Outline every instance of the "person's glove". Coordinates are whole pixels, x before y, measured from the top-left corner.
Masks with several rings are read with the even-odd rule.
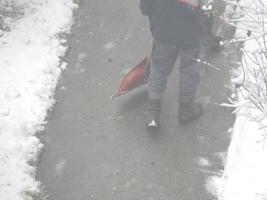
[[[213,0],[200,0],[200,6],[198,10],[197,11],[198,18],[200,21],[201,27],[202,25],[202,30],[204,34],[211,34],[212,32],[213,23],[214,15],[213,4]]]

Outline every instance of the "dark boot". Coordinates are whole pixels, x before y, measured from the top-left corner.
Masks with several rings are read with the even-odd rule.
[[[203,106],[201,104],[192,102],[180,102],[179,105],[179,123],[182,124],[186,124],[191,122],[195,119],[199,117],[203,114]]]
[[[159,99],[149,99],[148,103],[148,107],[146,121],[146,127],[150,129],[158,129],[160,126],[160,122],[161,104],[161,100]]]

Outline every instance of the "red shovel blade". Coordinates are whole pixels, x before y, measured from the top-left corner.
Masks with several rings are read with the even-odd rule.
[[[127,73],[121,82],[118,89],[117,90],[111,97],[111,98],[115,98],[124,94],[146,83],[148,75],[149,68],[148,61],[148,57],[147,57],[140,62],[140,63]]]

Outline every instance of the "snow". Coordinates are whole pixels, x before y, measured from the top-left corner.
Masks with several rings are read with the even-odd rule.
[[[84,65],[82,64],[83,62],[87,57],[88,56],[87,53],[80,53],[77,58],[77,60],[75,66],[76,67],[74,67],[78,74],[79,72],[80,74],[86,71],[86,69]]]
[[[0,66],[1,70],[0,75],[0,175],[0,200],[16,200],[29,199],[38,192],[40,185],[35,178],[38,155],[43,146],[35,134],[43,129],[47,112],[55,102],[53,97],[57,83],[62,71],[66,68],[66,63],[61,62],[61,58],[64,54],[66,50],[65,40],[59,37],[60,33],[68,32],[73,22],[73,10],[76,6],[72,0],[19,0],[13,1],[1,0],[0,5],[1,9],[6,8],[8,12],[16,7],[20,12],[16,12],[16,16],[7,16],[2,23],[6,27],[6,31],[1,31],[0,42]]]
[[[0,7],[0,91],[0,200],[19,200],[30,199],[40,191],[40,183],[36,179],[36,165],[39,154],[43,147],[35,133],[42,131],[46,123],[45,119],[48,111],[53,105],[55,101],[53,97],[58,80],[62,72],[68,64],[61,61],[61,57],[65,54],[67,48],[65,39],[58,35],[68,32],[73,22],[73,11],[76,7],[72,0],[0,0]],[[237,119],[231,132],[232,138],[225,164],[225,169],[222,176],[209,177],[207,187],[210,192],[215,194],[219,200],[267,200],[267,167],[266,130],[267,124],[265,95],[257,95],[256,104],[261,101],[263,105],[258,107],[251,103],[251,94],[240,87],[238,93],[231,97],[237,97],[238,101],[234,102],[237,109]],[[262,55],[263,39],[261,27],[262,19],[256,16],[261,6],[256,6],[257,0],[242,0],[242,9],[238,6],[240,14],[249,10],[253,12],[240,15],[243,22],[254,14],[254,21],[245,23],[235,22],[238,27],[236,35],[236,40],[247,38],[243,50],[242,63],[246,62],[249,68],[245,69],[246,74],[252,70],[261,71],[259,66],[249,59],[252,55],[259,59]],[[257,83],[258,87],[253,84],[246,83],[245,86],[251,90],[265,90],[264,77],[260,76],[256,80],[251,73],[246,77],[250,82]],[[244,79],[244,70],[241,66],[234,74],[233,83],[239,87]],[[83,72],[82,61],[88,57],[87,53],[81,53],[78,57],[76,69]],[[55,167],[60,177],[67,163],[63,158]],[[199,166],[208,168],[211,164],[207,158],[201,157],[198,161]],[[104,46],[104,51],[109,51],[115,48],[115,43],[111,41]],[[252,29],[252,36],[248,38],[249,29]],[[263,59],[262,66],[266,65],[267,61]],[[234,0],[230,0],[231,4],[235,5]],[[231,5],[226,16],[231,12]],[[217,156],[224,158],[223,153]],[[267,2],[261,1],[266,7]],[[263,21],[267,21],[267,15]],[[118,189],[114,187],[114,192]]]
[[[202,157],[200,157],[198,161],[198,165],[204,167],[210,167],[211,165],[210,161],[206,158]]]
[[[266,157],[267,153],[263,140],[263,131],[260,131],[258,122],[250,121],[247,117],[239,116],[236,121],[234,129],[233,136],[231,144],[229,148],[228,159],[224,175],[224,180],[222,191],[223,199],[229,200],[234,199],[257,200],[262,200],[267,198],[267,161]]]
[[[55,169],[56,167],[57,174],[61,176],[63,174],[65,167],[67,163],[67,160],[65,159],[60,159],[58,163],[57,162]]]
[[[113,41],[109,41],[111,42],[106,43],[104,46],[105,51],[109,51],[114,48],[115,45]]]
[[[266,128],[267,128],[266,107],[266,68],[267,60],[263,53],[266,53],[265,44],[266,42],[263,36],[267,20],[267,2],[255,0],[244,0],[239,2],[242,8],[239,12],[241,18],[238,17],[236,39],[245,39],[244,47],[241,50],[243,53],[240,66],[233,74],[233,83],[236,87],[237,91],[237,100],[234,104],[236,108],[236,120],[232,132],[231,143],[229,147],[224,172],[222,177],[210,177],[208,181],[207,188],[210,192],[216,195],[218,200],[267,200],[267,143],[266,139],[267,135]],[[264,15],[258,14],[264,12]],[[252,35],[249,34],[251,29]]]

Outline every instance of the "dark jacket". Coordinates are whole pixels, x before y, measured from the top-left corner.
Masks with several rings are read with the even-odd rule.
[[[199,9],[193,9],[184,4],[179,3],[175,0],[140,0],[140,6],[141,12],[149,17],[151,31],[154,38],[160,42],[168,44],[181,46],[188,49],[192,49],[200,45],[200,41],[202,36],[202,25],[200,17],[202,17]]]

